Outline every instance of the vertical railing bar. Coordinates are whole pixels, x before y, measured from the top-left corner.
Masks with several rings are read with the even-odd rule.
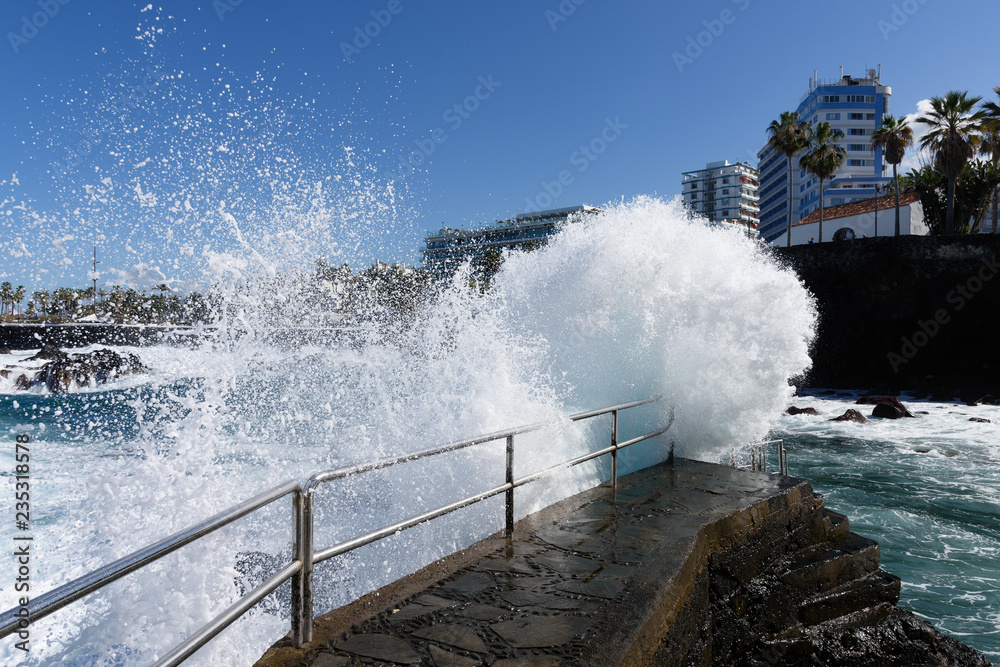
[[[304,572],[301,568],[293,577],[291,581],[291,637],[294,648],[301,648],[305,642],[304,637],[305,616],[303,603],[304,599]],[[305,551],[303,543],[303,494],[300,490],[293,493],[293,550],[292,557],[305,565]]]
[[[514,435],[512,434],[507,436],[506,449],[506,483],[512,486],[505,492],[505,536],[508,541],[513,540],[514,516],[514,489],[513,485],[514,477],[513,465],[514,459]]]
[[[611,446],[617,448],[611,452],[611,488],[616,491],[618,484],[617,476],[618,478],[617,468],[618,462],[617,458],[618,454],[618,410],[612,410]]]
[[[313,629],[313,574],[314,542],[314,487],[311,483],[306,488],[303,494],[300,523],[301,527],[300,543],[299,547],[302,559],[301,582],[302,591],[301,600],[301,608],[299,612],[299,621],[301,625],[301,637],[302,643],[297,648],[312,641]]]

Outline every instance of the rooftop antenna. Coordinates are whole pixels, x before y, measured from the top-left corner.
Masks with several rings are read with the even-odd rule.
[[[877,81],[880,85],[881,73],[881,64],[878,64],[877,79]]]
[[[843,73],[844,69],[842,64],[840,67],[840,75],[841,79],[842,79],[844,75]]]

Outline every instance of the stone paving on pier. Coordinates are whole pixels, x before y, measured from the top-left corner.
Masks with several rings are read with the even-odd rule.
[[[813,493],[804,481],[680,459],[621,478],[617,492],[599,486],[518,521],[512,544],[495,537],[400,581],[317,620],[311,649],[293,650],[287,638],[273,647],[257,665],[332,667],[365,664],[467,666],[484,664],[496,667],[602,664],[649,660],[662,642],[656,632],[678,616],[714,542],[738,543],[762,516],[786,511]]]

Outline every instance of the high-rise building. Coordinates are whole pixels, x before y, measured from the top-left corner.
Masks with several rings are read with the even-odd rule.
[[[758,171],[747,163],[731,164],[727,161],[709,162],[705,169],[682,173],[682,194],[685,205],[694,212],[713,221],[733,223],[752,229],[756,229],[759,215],[758,200]]]
[[[473,229],[463,229],[443,227],[438,232],[430,232],[426,235],[423,253],[423,266],[438,278],[447,277],[466,261],[479,259],[492,249],[503,251],[521,249],[529,245],[542,245],[566,223],[578,221],[585,215],[599,213],[600,209],[586,204],[572,207],[519,214],[513,219],[496,221],[496,224]]]
[[[876,185],[883,185],[891,180],[886,174],[890,171],[884,161],[882,149],[871,146],[871,135],[881,124],[883,117],[890,114],[891,88],[881,84],[879,71],[872,69],[861,79],[842,75],[838,81],[826,82],[810,79],[808,92],[802,98],[796,110],[801,121],[808,122],[814,129],[819,123],[827,122],[835,129],[843,130],[845,137],[839,142],[847,152],[844,164],[824,185],[824,206],[830,206],[849,203],[876,196]],[[758,152],[760,177],[760,235],[766,241],[783,245],[789,217],[788,168],[786,156],[766,145]],[[799,166],[800,154],[792,158],[792,203],[791,216],[793,225],[819,207],[819,180]]]

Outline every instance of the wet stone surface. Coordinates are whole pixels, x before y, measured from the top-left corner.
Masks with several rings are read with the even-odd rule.
[[[490,665],[494,667],[572,665],[588,663],[592,648],[605,640],[632,579],[651,562],[684,562],[676,553],[692,540],[709,515],[721,516],[779,492],[777,478],[756,474],[749,482],[741,472],[731,476],[742,484],[737,491],[726,487],[726,468],[689,462],[683,476],[665,472],[632,475],[636,485],[622,485],[613,496],[610,490],[590,494],[591,500],[552,520],[532,522],[530,532],[521,531],[513,545],[501,547],[421,592],[358,624],[318,648],[314,662],[307,659],[294,664],[328,667],[333,665],[420,664],[443,666]]]

